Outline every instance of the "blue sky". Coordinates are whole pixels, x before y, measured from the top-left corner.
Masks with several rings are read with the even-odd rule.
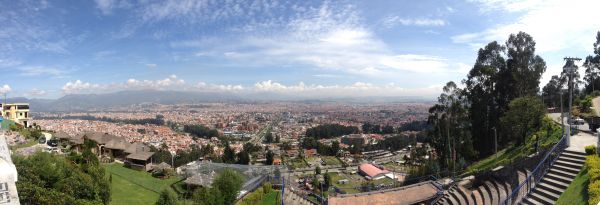
[[[16,1],[0,0],[0,92],[13,97],[55,98],[72,93],[101,93],[135,89],[189,90],[228,92],[257,92],[266,91],[308,96],[437,96],[446,81],[463,79],[475,60],[477,49],[494,40],[504,42],[510,33],[521,31],[529,32],[537,42],[537,52],[547,61],[548,69],[543,78],[544,85],[551,75],[560,73],[563,56],[577,56],[583,58],[591,53],[596,32],[600,29],[600,13],[593,10],[600,6],[598,1],[527,0],[522,1],[494,0],[441,1],[437,0],[409,1],[308,1],[184,0],[162,1],[139,0],[53,1]]]

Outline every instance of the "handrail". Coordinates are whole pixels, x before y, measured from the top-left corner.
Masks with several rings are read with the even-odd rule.
[[[531,174],[527,176],[526,180],[519,184],[519,186],[513,190],[509,196],[503,201],[503,205],[515,204],[519,202],[518,200],[522,200],[519,197],[519,193],[523,187],[531,182],[534,176],[534,188],[541,179],[546,173],[547,171],[553,164],[560,154],[564,149],[566,144],[566,137],[564,134],[561,138],[553,147],[544,157],[538,164],[531,173]],[[530,192],[532,188],[528,186],[526,192],[522,197],[527,196]],[[553,153],[558,152],[558,155],[548,161],[548,159]],[[544,167],[543,165],[549,165]],[[539,170],[543,168],[546,169]],[[550,162],[547,164],[545,163]],[[538,174],[543,173],[540,175]]]

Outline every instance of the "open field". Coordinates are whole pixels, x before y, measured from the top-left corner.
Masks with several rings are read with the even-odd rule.
[[[342,163],[337,157],[331,156],[322,156],[321,159],[325,162],[327,166],[341,166],[342,164]]]
[[[278,204],[279,200],[277,199],[281,198],[280,196],[280,192],[276,190],[274,191],[272,191],[265,195],[263,199],[257,204],[260,205],[273,205]]]
[[[113,175],[111,185],[111,191],[112,195],[111,198],[111,205],[124,205],[147,204],[154,204],[158,198],[159,194],[143,188],[138,185],[134,184],[126,179],[117,175]]]
[[[308,165],[303,159],[297,158],[292,159],[290,158],[285,158],[285,160],[286,164],[290,165],[294,168],[296,169],[299,168],[304,168],[308,167]]]
[[[331,177],[332,184],[342,190],[348,193],[356,193],[360,191],[358,190],[357,190],[353,187],[360,186],[360,181],[357,185],[356,181],[351,178],[346,176],[346,174],[342,173],[329,173]],[[346,184],[341,184],[337,182],[340,180],[344,180],[342,179],[347,179],[349,182]]]
[[[112,191],[112,197],[111,204],[153,204],[158,198],[159,194],[163,189],[170,188],[171,183],[172,184],[180,180],[176,177],[172,177],[168,179],[161,179],[152,177],[150,173],[135,170],[123,167],[123,164],[114,163],[102,165],[105,167],[107,176],[112,175],[112,181],[111,185]]]

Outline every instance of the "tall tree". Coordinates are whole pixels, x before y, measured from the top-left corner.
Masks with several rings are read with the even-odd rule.
[[[266,165],[272,165],[273,163],[274,157],[274,153],[270,150],[268,150],[266,154]]]
[[[539,98],[530,96],[526,97],[521,97],[514,100],[509,104],[509,109],[501,119],[503,130],[510,130],[510,132],[503,132],[500,142],[506,144],[510,142],[516,142],[518,146],[523,143],[527,137],[540,128],[542,120],[545,115],[545,109]]]
[[[443,92],[438,99],[438,103],[429,109],[429,123],[433,125],[432,134],[432,140],[436,150],[440,158],[444,165],[449,166],[460,157],[472,159],[476,154],[474,149],[470,132],[470,123],[468,119],[468,113],[466,107],[466,102],[462,89],[458,88],[454,82],[450,81],[443,87]]]
[[[228,164],[235,163],[235,154],[233,150],[230,146],[228,142],[225,142],[224,146],[223,161],[225,163],[230,163]]]
[[[542,96],[543,94],[545,104],[550,107],[559,107],[561,103],[560,98],[561,100],[561,93],[562,95],[561,89],[563,89],[564,85],[564,80],[563,80],[557,75],[553,75],[548,83],[543,87],[542,92]]]
[[[535,47],[536,43],[530,35],[524,32],[520,32],[517,34],[511,34],[506,43],[507,51],[507,67],[511,72],[514,79],[514,91],[517,97],[526,96],[532,96],[537,95],[539,88],[539,82],[542,75],[546,69],[546,63],[541,57],[535,54]]]
[[[212,184],[213,187],[219,190],[225,205],[226,204],[233,204],[238,195],[241,190],[243,182],[243,179],[241,175],[232,169],[227,168],[223,172],[218,175]]]
[[[243,150],[237,154],[237,162],[235,163],[239,164],[243,164],[245,165],[249,164],[250,160],[250,157],[247,151],[245,150]]]
[[[498,124],[498,117],[502,112],[504,106],[499,105],[498,101],[503,102],[497,91],[497,82],[500,78],[498,74],[501,71],[506,70],[506,62],[503,56],[506,48],[494,41],[490,43],[483,48],[479,50],[476,62],[464,82],[466,86],[466,95],[469,105],[469,118],[471,125],[472,136],[477,136],[473,139],[474,146],[481,155],[486,156],[490,154],[493,147],[494,135],[494,129],[496,129]]]
[[[585,61],[583,65],[586,68],[585,73],[584,80],[586,83],[585,89],[586,93],[590,93],[594,91],[600,87],[600,30],[596,37],[596,41],[593,45],[594,47],[593,51],[594,55],[587,56]]]

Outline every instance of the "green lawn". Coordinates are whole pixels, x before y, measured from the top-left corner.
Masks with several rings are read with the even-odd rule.
[[[161,179],[152,177],[150,173],[135,170],[123,167],[123,164],[114,163],[104,165],[108,175],[112,175],[113,180],[111,188],[112,188],[112,197],[111,204],[153,204],[158,198],[158,193],[164,189],[170,188],[171,183],[172,184],[180,180],[176,177],[172,177],[168,179]]]
[[[159,194],[156,193],[143,188],[137,185],[132,183],[126,179],[116,175],[113,175],[112,179],[111,188],[111,194],[112,192],[111,201],[110,205],[120,205],[153,204],[157,201]]]
[[[272,191],[270,192],[264,196],[264,198],[257,204],[260,205],[274,205],[278,204],[279,201],[279,203],[281,202],[277,199],[281,198],[280,195],[281,195],[279,191]]]
[[[561,205],[588,205],[588,192],[587,190],[590,179],[586,168],[584,168],[576,177],[565,191],[561,195],[556,203],[556,204]]]
[[[342,164],[342,163],[337,157],[331,156],[322,156],[321,159],[329,166],[341,166]]]
[[[290,165],[295,169],[300,168],[304,168],[308,167],[308,165],[304,160],[300,158],[296,158],[292,159],[290,158],[286,158],[285,161],[286,164]]]
[[[356,193],[360,192],[353,187],[357,186],[353,183],[352,179],[347,178],[337,173],[329,173],[330,177],[331,175],[331,180],[333,184],[334,185],[342,190],[347,192],[348,193]],[[349,183],[345,184],[339,184],[338,181],[344,179],[348,179],[349,181]]]

